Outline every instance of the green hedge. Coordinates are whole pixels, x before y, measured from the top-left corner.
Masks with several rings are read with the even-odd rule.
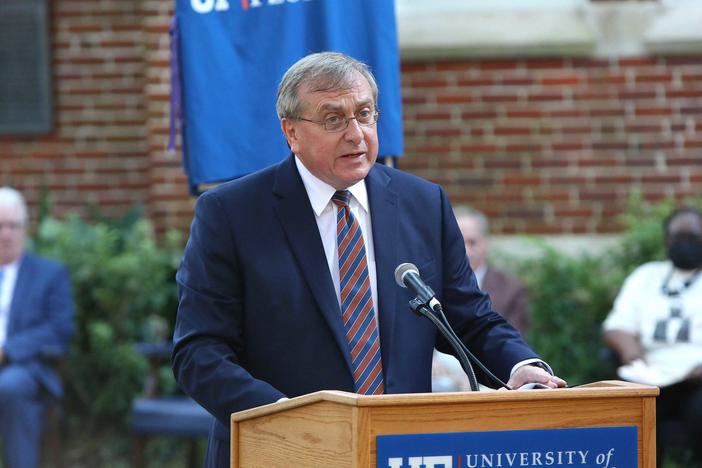
[[[174,233],[167,234],[162,246],[158,245],[151,224],[134,211],[121,220],[113,221],[102,219],[89,223],[70,213],[63,222],[49,217],[41,222],[34,242],[36,250],[45,255],[58,259],[65,263],[70,271],[76,308],[75,322],[76,330],[64,368],[68,413],[74,417],[82,428],[104,426],[123,428],[132,399],[142,392],[147,365],[143,358],[135,353],[133,344],[138,341],[153,341],[169,339],[177,305],[174,275],[181,253],[179,236]]]
[[[526,261],[520,266],[520,270],[529,273],[523,275],[530,290],[532,322],[527,339],[537,352],[541,354],[557,373],[572,385],[598,380],[611,376],[612,369],[603,364],[599,358],[601,347],[599,326],[609,309],[619,283],[617,272],[605,267],[602,258],[589,256],[575,257],[564,256],[547,247],[542,247],[542,255],[537,259]]]

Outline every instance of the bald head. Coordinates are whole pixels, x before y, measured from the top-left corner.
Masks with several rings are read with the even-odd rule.
[[[453,210],[463,237],[465,246],[469,259],[471,267],[475,270],[483,266],[486,260],[488,249],[488,243],[489,224],[485,215],[481,212],[472,208],[466,207],[459,207]]]

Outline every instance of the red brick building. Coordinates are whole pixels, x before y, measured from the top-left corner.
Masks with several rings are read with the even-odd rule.
[[[640,46],[611,46],[622,38],[597,25],[606,24],[603,7],[576,7],[574,19],[584,10],[593,33],[575,46],[569,37],[562,47],[525,47],[542,40],[536,36],[515,45],[506,40],[454,50],[444,44],[445,52],[417,47],[402,33],[407,14],[398,9],[403,53],[402,74],[407,155],[399,161],[401,168],[443,184],[454,203],[469,203],[487,212],[497,233],[594,234],[617,231],[616,217],[634,189],[650,200],[701,194],[702,181],[702,42],[687,38],[689,48],[647,33],[668,10],[657,2],[634,2],[642,19]],[[107,215],[119,215],[135,204],[143,204],[159,228],[188,228],[193,207],[178,153],[168,153],[169,45],[168,28],[172,13],[172,2],[160,0],[53,0],[49,6],[55,129],[43,136],[0,136],[0,184],[11,184],[26,193],[33,216],[43,186],[49,189],[57,215],[95,202]]]

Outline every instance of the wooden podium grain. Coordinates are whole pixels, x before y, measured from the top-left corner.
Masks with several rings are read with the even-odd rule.
[[[376,467],[376,435],[398,434],[541,429],[636,426],[638,430],[638,467],[655,468],[655,400],[659,388],[619,381],[603,381],[574,388],[550,390],[500,391],[453,393],[435,393],[368,396],[336,391],[324,391],[232,414],[231,421],[231,464],[232,468],[323,467],[342,467],[357,468]]]

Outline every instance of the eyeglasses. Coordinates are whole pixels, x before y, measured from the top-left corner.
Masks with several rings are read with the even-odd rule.
[[[362,126],[372,126],[378,121],[379,115],[379,110],[362,110],[359,114],[352,117],[346,117],[340,114],[334,114],[327,117],[321,121],[312,120],[299,117],[294,117],[294,119],[314,123],[322,126],[324,130],[331,133],[336,132],[340,132],[346,130],[351,120],[354,119]]]

